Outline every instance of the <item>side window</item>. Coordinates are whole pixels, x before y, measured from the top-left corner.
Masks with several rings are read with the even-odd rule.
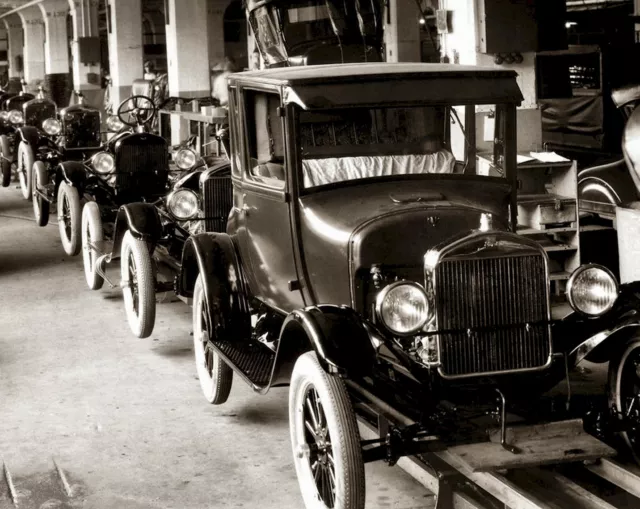
[[[284,130],[283,121],[278,112],[280,101],[279,95],[263,92],[247,91],[246,99],[249,158],[248,172],[251,179],[275,188],[285,188]]]

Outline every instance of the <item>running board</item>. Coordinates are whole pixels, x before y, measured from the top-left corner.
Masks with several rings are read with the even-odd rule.
[[[219,341],[211,341],[212,346],[237,374],[243,378],[258,391],[264,391],[269,385],[275,361],[275,353],[263,345],[254,341],[249,342],[240,340],[235,342]]]

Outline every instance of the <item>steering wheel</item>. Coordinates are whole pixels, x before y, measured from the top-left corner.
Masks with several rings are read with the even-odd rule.
[[[146,96],[140,95],[135,95],[123,101],[119,106],[117,112],[118,117],[126,126],[135,127],[149,123],[155,116],[157,112],[157,108],[152,99]]]

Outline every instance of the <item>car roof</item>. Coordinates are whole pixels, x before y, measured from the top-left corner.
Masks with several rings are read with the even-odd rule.
[[[418,103],[461,104],[521,103],[523,97],[516,81],[517,73],[512,70],[450,64],[404,63],[357,63],[277,68],[231,74],[228,78],[230,86],[263,87],[278,87],[282,89],[284,104],[295,103],[304,109],[312,109],[354,107],[392,103],[414,104]]]
[[[291,86],[324,82],[347,82],[355,80],[374,79],[433,78],[439,77],[458,78],[475,78],[479,77],[494,78],[517,77],[516,72],[512,70],[475,66],[465,66],[453,64],[409,63],[356,63],[354,64],[340,64],[286,67],[275,68],[237,73],[230,75],[229,80],[258,81],[266,83]]]

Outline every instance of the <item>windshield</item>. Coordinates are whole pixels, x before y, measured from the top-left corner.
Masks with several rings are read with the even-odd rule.
[[[380,177],[438,174],[490,177],[504,177],[505,122],[504,107],[497,105],[467,106],[430,106],[391,108],[366,108],[319,111],[300,111],[299,127],[304,189],[347,181]]]

